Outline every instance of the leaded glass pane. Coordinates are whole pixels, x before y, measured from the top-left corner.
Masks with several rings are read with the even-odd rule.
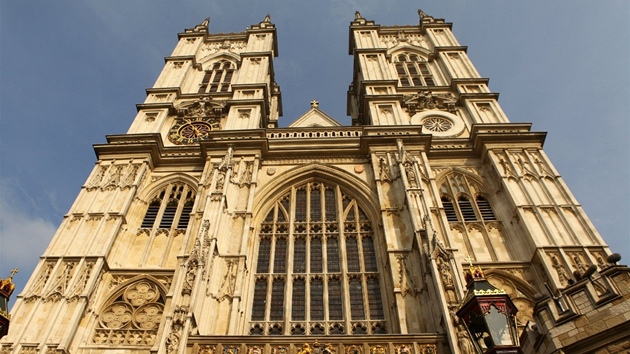
[[[329,237],[327,240],[327,272],[340,272],[339,255],[339,249],[338,240],[335,235],[335,237]]]
[[[322,278],[315,278],[311,280],[310,289],[310,320],[324,320],[323,282]]]
[[[275,321],[283,319],[284,315],[284,288],[285,282],[283,278],[277,278],[273,281],[271,297],[270,316],[270,320]]]
[[[284,238],[277,238],[276,241],[274,259],[274,273],[282,273],[286,272],[286,254],[287,240]]]
[[[294,252],[293,271],[296,273],[304,273],[306,270],[306,240],[303,238],[298,238],[294,240]]]
[[[362,239],[363,252],[364,266],[366,272],[377,272],[378,270],[374,245],[372,237],[367,236]]]
[[[369,277],[367,280],[367,290],[369,303],[370,317],[372,319],[383,319],[384,317],[381,298],[379,282],[376,277]]]
[[[260,278],[256,280],[254,291],[254,297],[252,313],[252,320],[265,320],[265,308],[267,292],[267,278]]]
[[[257,273],[269,273],[269,265],[271,246],[271,240],[265,237],[260,239],[259,250],[258,255],[257,270],[256,268]]]
[[[310,273],[322,273],[322,242],[320,238],[312,238],[310,241]]]
[[[291,311],[292,311],[292,321],[298,321],[305,320],[306,289],[305,279],[299,278],[294,280],[293,285],[293,291]]]
[[[360,272],[360,262],[358,246],[356,236],[351,236],[346,239],[346,245],[347,263],[349,272]]]
[[[296,203],[295,214],[295,220],[298,221],[306,221],[306,190],[303,188],[301,188],[297,190],[296,194],[296,198],[295,205]]]
[[[355,277],[355,278],[350,279],[349,284],[351,315],[351,320],[360,320],[365,319],[364,307],[363,300],[363,295],[361,279]]]
[[[327,187],[325,190],[325,206],[326,216],[325,216],[327,221],[333,221],[337,220],[337,211],[335,194],[335,190],[332,188]]]
[[[336,278],[331,278],[328,282],[328,293],[329,315],[329,320],[343,320],[342,301],[343,297],[342,292],[340,279]]]
[[[321,192],[319,188],[319,185],[315,184],[313,189],[310,192],[310,221],[313,222],[321,221]]]

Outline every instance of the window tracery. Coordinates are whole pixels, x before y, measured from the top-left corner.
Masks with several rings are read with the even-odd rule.
[[[221,60],[213,64],[212,68],[206,71],[199,89],[198,93],[207,93],[228,92],[235,69],[233,64],[226,60]]]
[[[158,285],[149,280],[143,279],[132,283],[121,289],[108,301],[99,314],[94,336],[93,342],[101,345],[124,346],[153,346],[164,310],[165,298]]]
[[[293,335],[314,334],[340,334],[385,333],[384,313],[381,294],[381,280],[379,276],[375,243],[371,223],[357,201],[337,186],[314,181],[295,186],[276,201],[260,225],[251,317],[250,334],[289,334]]]
[[[404,53],[396,56],[395,68],[399,79],[400,85],[404,87],[419,86],[435,86],[435,82],[427,64],[424,59],[415,54],[409,53]]]

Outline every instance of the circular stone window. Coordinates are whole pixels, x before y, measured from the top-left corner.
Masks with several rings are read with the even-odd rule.
[[[461,118],[453,114],[447,112],[436,110],[431,110],[418,113],[411,117],[411,124],[423,126],[423,132],[438,137],[450,138],[459,136],[463,133],[465,126]]]
[[[435,132],[445,132],[450,130],[453,126],[452,122],[446,118],[440,117],[430,117],[423,120],[422,124],[424,128],[430,131]]]

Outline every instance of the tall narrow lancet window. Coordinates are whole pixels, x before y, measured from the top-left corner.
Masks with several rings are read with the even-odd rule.
[[[233,64],[227,60],[223,60],[218,62],[215,62],[211,68],[205,72],[202,82],[199,89],[198,93],[207,93],[228,92],[235,69]]]
[[[253,283],[254,291],[252,299],[250,333],[271,335],[338,334],[370,334],[385,333],[385,314],[382,301],[382,281],[379,271],[378,248],[371,222],[357,200],[346,193],[338,186],[314,181],[295,186],[275,202],[260,225],[255,263],[256,267]]]
[[[193,211],[195,192],[189,185],[182,183],[171,183],[161,189],[149,203],[146,213],[141,224],[141,229],[186,229],[190,220],[190,216]]]
[[[401,86],[405,87],[435,86],[435,82],[427,64],[424,59],[415,54],[404,53],[406,54],[400,54],[395,57],[395,65],[399,80]]]

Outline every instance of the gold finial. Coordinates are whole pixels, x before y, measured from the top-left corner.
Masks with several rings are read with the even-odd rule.
[[[15,288],[15,284],[12,281],[13,276],[18,272],[18,268],[14,268],[11,272],[10,276],[8,278],[4,279],[0,278],[0,295],[5,296],[6,298],[10,297],[13,292]]]
[[[467,282],[468,283],[469,283],[474,280],[481,280],[485,279],[485,275],[483,271],[479,266],[475,267],[473,264],[474,259],[472,257],[468,256],[465,260],[469,263],[469,270],[465,272],[465,278]]]
[[[318,108],[319,106],[319,101],[315,100],[313,100],[309,103],[311,104],[311,108]]]

